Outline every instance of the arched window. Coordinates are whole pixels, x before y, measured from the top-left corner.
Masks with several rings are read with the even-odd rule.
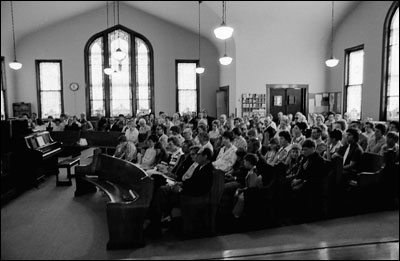
[[[139,34],[121,25],[117,25],[109,29],[94,35],[87,43],[85,47],[85,60],[86,80],[87,88],[86,92],[87,110],[87,115],[94,117],[99,113],[104,116],[109,117],[113,117],[123,113],[125,116],[134,115],[141,111],[147,113],[154,111],[154,92],[153,53],[152,46],[146,38]],[[115,58],[115,52],[119,47],[125,55],[121,58]],[[104,68],[112,67],[113,74],[109,75],[104,73]]]
[[[382,86],[382,98],[380,114],[380,119],[389,121],[394,120],[399,120],[399,5],[398,1],[394,1],[386,17],[384,26],[383,57]]]

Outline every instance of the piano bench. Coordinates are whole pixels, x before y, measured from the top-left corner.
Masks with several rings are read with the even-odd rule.
[[[66,181],[59,181],[59,176],[58,178],[59,172],[56,175],[56,186],[70,186],[72,185],[71,176],[71,167],[77,164],[79,165],[80,163],[80,158],[78,157],[79,158],[66,159],[58,163],[58,168],[66,168],[67,170],[67,178],[70,180]]]

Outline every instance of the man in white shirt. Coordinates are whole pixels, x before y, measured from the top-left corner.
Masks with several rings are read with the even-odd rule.
[[[168,143],[168,136],[166,134],[167,127],[165,125],[161,124],[157,126],[156,130],[157,132],[157,136],[159,137],[159,141],[165,149],[167,147]]]
[[[209,135],[207,132],[203,132],[198,134],[198,139],[201,146],[202,146],[200,150],[204,150],[202,149],[207,148],[212,152],[212,156],[214,152],[212,151],[214,150],[212,144],[211,145]]]

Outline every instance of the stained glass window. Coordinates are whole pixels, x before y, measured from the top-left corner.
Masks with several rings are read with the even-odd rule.
[[[5,78],[4,61],[4,57],[1,57],[1,120],[5,120],[7,118],[6,109],[6,102],[5,85]]]
[[[148,42],[143,37],[128,29],[121,26],[120,25],[100,33],[93,37],[87,44],[89,70],[89,88],[90,86],[89,98],[90,106],[88,114],[93,117],[99,113],[104,116],[111,117],[121,114],[128,116],[134,115],[140,111],[145,112],[151,112],[154,97],[151,74],[153,66],[151,58],[151,47]],[[111,67],[112,71],[111,75],[106,75],[103,70],[107,67]],[[117,49],[121,49],[123,56],[118,58],[115,54]]]
[[[391,20],[389,33],[388,50],[388,64],[386,82],[387,89],[386,96],[386,120],[390,121],[393,120],[399,120],[399,8],[397,7],[395,12]]]

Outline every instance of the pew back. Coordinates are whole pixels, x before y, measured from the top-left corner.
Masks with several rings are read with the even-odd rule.
[[[89,132],[81,132],[81,138],[85,138],[87,141],[89,146],[92,147],[111,148],[115,148],[118,144],[118,137],[124,134],[117,132],[109,132],[95,131],[91,131]]]
[[[143,224],[149,207],[151,202],[153,191],[153,179],[149,177],[143,170],[131,163],[105,154],[100,154],[100,149],[94,150],[94,157],[92,163],[87,166],[76,167],[76,187],[75,196],[97,191],[95,185],[104,191],[110,200],[107,204],[107,215],[109,234],[109,240],[107,244],[107,249],[128,248],[140,246],[144,246]]]

